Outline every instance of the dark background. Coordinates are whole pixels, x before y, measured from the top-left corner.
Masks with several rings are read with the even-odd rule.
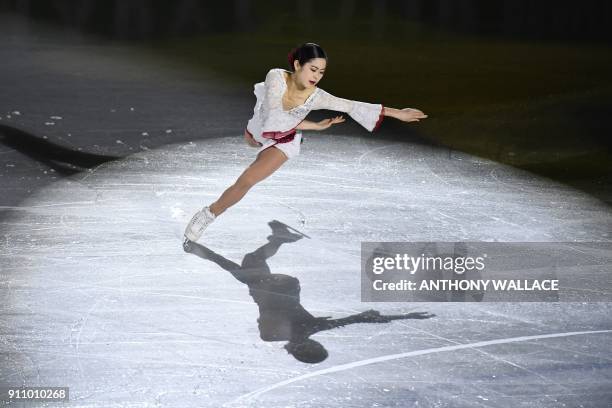
[[[612,35],[611,21],[612,7],[609,2],[601,0],[574,2],[547,0],[426,0],[341,0],[332,2],[320,0],[278,1],[233,0],[229,1],[209,1],[181,0],[177,1],[147,0],[115,1],[107,0],[3,0],[0,4],[3,10],[17,11],[33,18],[44,19],[121,39],[149,39],[169,36],[257,30],[280,17],[288,23],[299,20],[315,27],[320,20],[333,20],[346,25],[346,29],[359,29],[351,20],[367,20],[371,34],[380,38],[385,37],[396,22],[421,22],[430,26],[479,35],[494,35],[534,40],[558,40],[600,42],[610,42]]]

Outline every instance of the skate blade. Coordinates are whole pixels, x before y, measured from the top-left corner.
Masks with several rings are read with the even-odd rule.
[[[287,229],[291,230],[309,239],[311,239],[311,237],[310,237],[306,234],[286,224],[281,222],[281,223],[287,227]]]
[[[281,221],[277,220],[273,220],[268,223],[268,224],[271,228],[272,227],[270,224],[274,222],[276,222],[283,225],[286,228],[295,232],[296,232],[302,236],[308,238],[308,239],[312,239],[307,235],[300,231],[288,225]]]

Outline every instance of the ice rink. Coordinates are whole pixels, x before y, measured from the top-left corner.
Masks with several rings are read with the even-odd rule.
[[[360,241],[551,240],[602,240],[611,222],[607,208],[580,193],[483,160],[460,156],[449,158],[434,150],[345,137],[312,137],[304,143],[302,155],[250,191],[240,203],[219,217],[189,253],[182,250],[182,231],[192,212],[218,195],[250,163],[253,151],[237,137],[181,144],[137,154],[55,182],[24,201],[4,226],[2,252],[5,308],[2,323],[5,328],[3,382],[11,384],[70,384],[74,406],[313,406],[604,406],[610,399],[610,307],[606,304],[556,303],[514,304],[360,303]],[[372,308],[387,316],[418,311],[436,314],[431,319],[354,324],[313,335],[330,353],[326,361],[313,366],[297,361],[282,348],[284,342],[262,340],[257,324],[258,310],[246,286],[233,277],[226,263],[241,265],[250,257],[258,257],[272,273],[292,276],[300,281],[302,307],[315,316],[345,317]],[[278,220],[309,235],[292,243],[269,239],[271,220]]]
[[[2,146],[0,257],[2,309],[0,315],[0,386],[70,386],[70,407],[609,407],[612,400],[612,309],[609,303],[363,303],[360,297],[360,243],[364,241],[473,241],[552,242],[609,241],[612,222],[610,207],[580,190],[484,159],[407,140],[401,143],[374,137],[358,127],[343,134],[307,133],[300,156],[287,162],[277,173],[254,187],[240,203],[221,215],[187,251],[182,247],[184,227],[196,210],[216,199],[252,161],[256,150],[244,144],[241,129],[251,101],[231,89],[220,97],[216,85],[191,88],[188,81],[170,81],[167,75],[145,70],[131,86],[112,77],[129,63],[121,59],[126,49],[100,49],[103,60],[83,62],[77,56],[94,54],[98,47],[90,44],[60,48],[49,39],[6,24],[0,52],[9,64],[0,69],[7,98],[0,101],[4,136],[16,128],[59,144],[64,136],[67,148],[102,146],[92,152],[117,158],[66,175],[6,144]],[[406,316],[383,323],[353,322],[310,336],[324,347],[329,357],[316,365],[299,362],[282,347],[287,343],[262,336],[258,309],[249,288],[235,277],[244,271],[271,274],[299,284],[301,307],[315,317],[349,318],[372,308],[384,316]],[[182,101],[181,109],[164,115],[167,105],[149,102],[155,93],[145,84],[159,80],[166,85],[158,90],[160,101]],[[63,55],[65,67],[34,64],[17,57],[27,43],[34,49],[29,61],[55,61],[52,54]],[[205,125],[193,118],[203,106],[220,109],[238,103],[237,112],[206,116]],[[308,236],[280,235],[272,229],[274,219]],[[78,104],[62,91],[74,86]],[[427,319],[410,318],[416,311],[431,314]]]

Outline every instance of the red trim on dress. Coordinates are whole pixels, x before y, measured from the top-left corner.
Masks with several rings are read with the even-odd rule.
[[[268,139],[275,139],[277,140],[296,133],[295,127],[291,129],[283,132],[273,132],[275,131],[268,132],[264,132],[262,133],[262,137]]]
[[[293,131],[289,134],[283,137],[277,139],[273,139],[277,142],[274,144],[281,143],[286,143],[291,141],[294,139],[296,132],[295,130],[291,130]],[[247,132],[249,136],[255,140],[253,136],[249,130],[245,128],[246,133]],[[269,133],[287,133],[285,132],[266,132]],[[261,146],[263,145],[259,142],[256,142]]]
[[[296,132],[294,130],[293,133],[290,134],[284,137],[277,139],[276,138],[277,143],[287,143],[292,141],[293,140],[294,140]]]
[[[384,105],[380,105],[382,106],[380,114],[378,120],[375,125],[375,126],[372,131],[373,132],[377,130],[380,126],[384,118]]]
[[[294,139],[296,132],[296,128],[306,119],[302,119],[295,127],[287,131],[283,132],[263,132],[262,137],[269,139],[273,139],[277,141],[277,143],[288,143]]]

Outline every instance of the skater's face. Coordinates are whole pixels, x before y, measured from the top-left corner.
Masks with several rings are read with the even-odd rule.
[[[303,66],[300,66],[298,60],[294,61],[295,67],[295,73],[297,76],[297,80],[303,87],[308,88],[314,88],[319,82],[322,78],[325,72],[326,66],[326,59],[322,58],[314,58],[305,63]]]

